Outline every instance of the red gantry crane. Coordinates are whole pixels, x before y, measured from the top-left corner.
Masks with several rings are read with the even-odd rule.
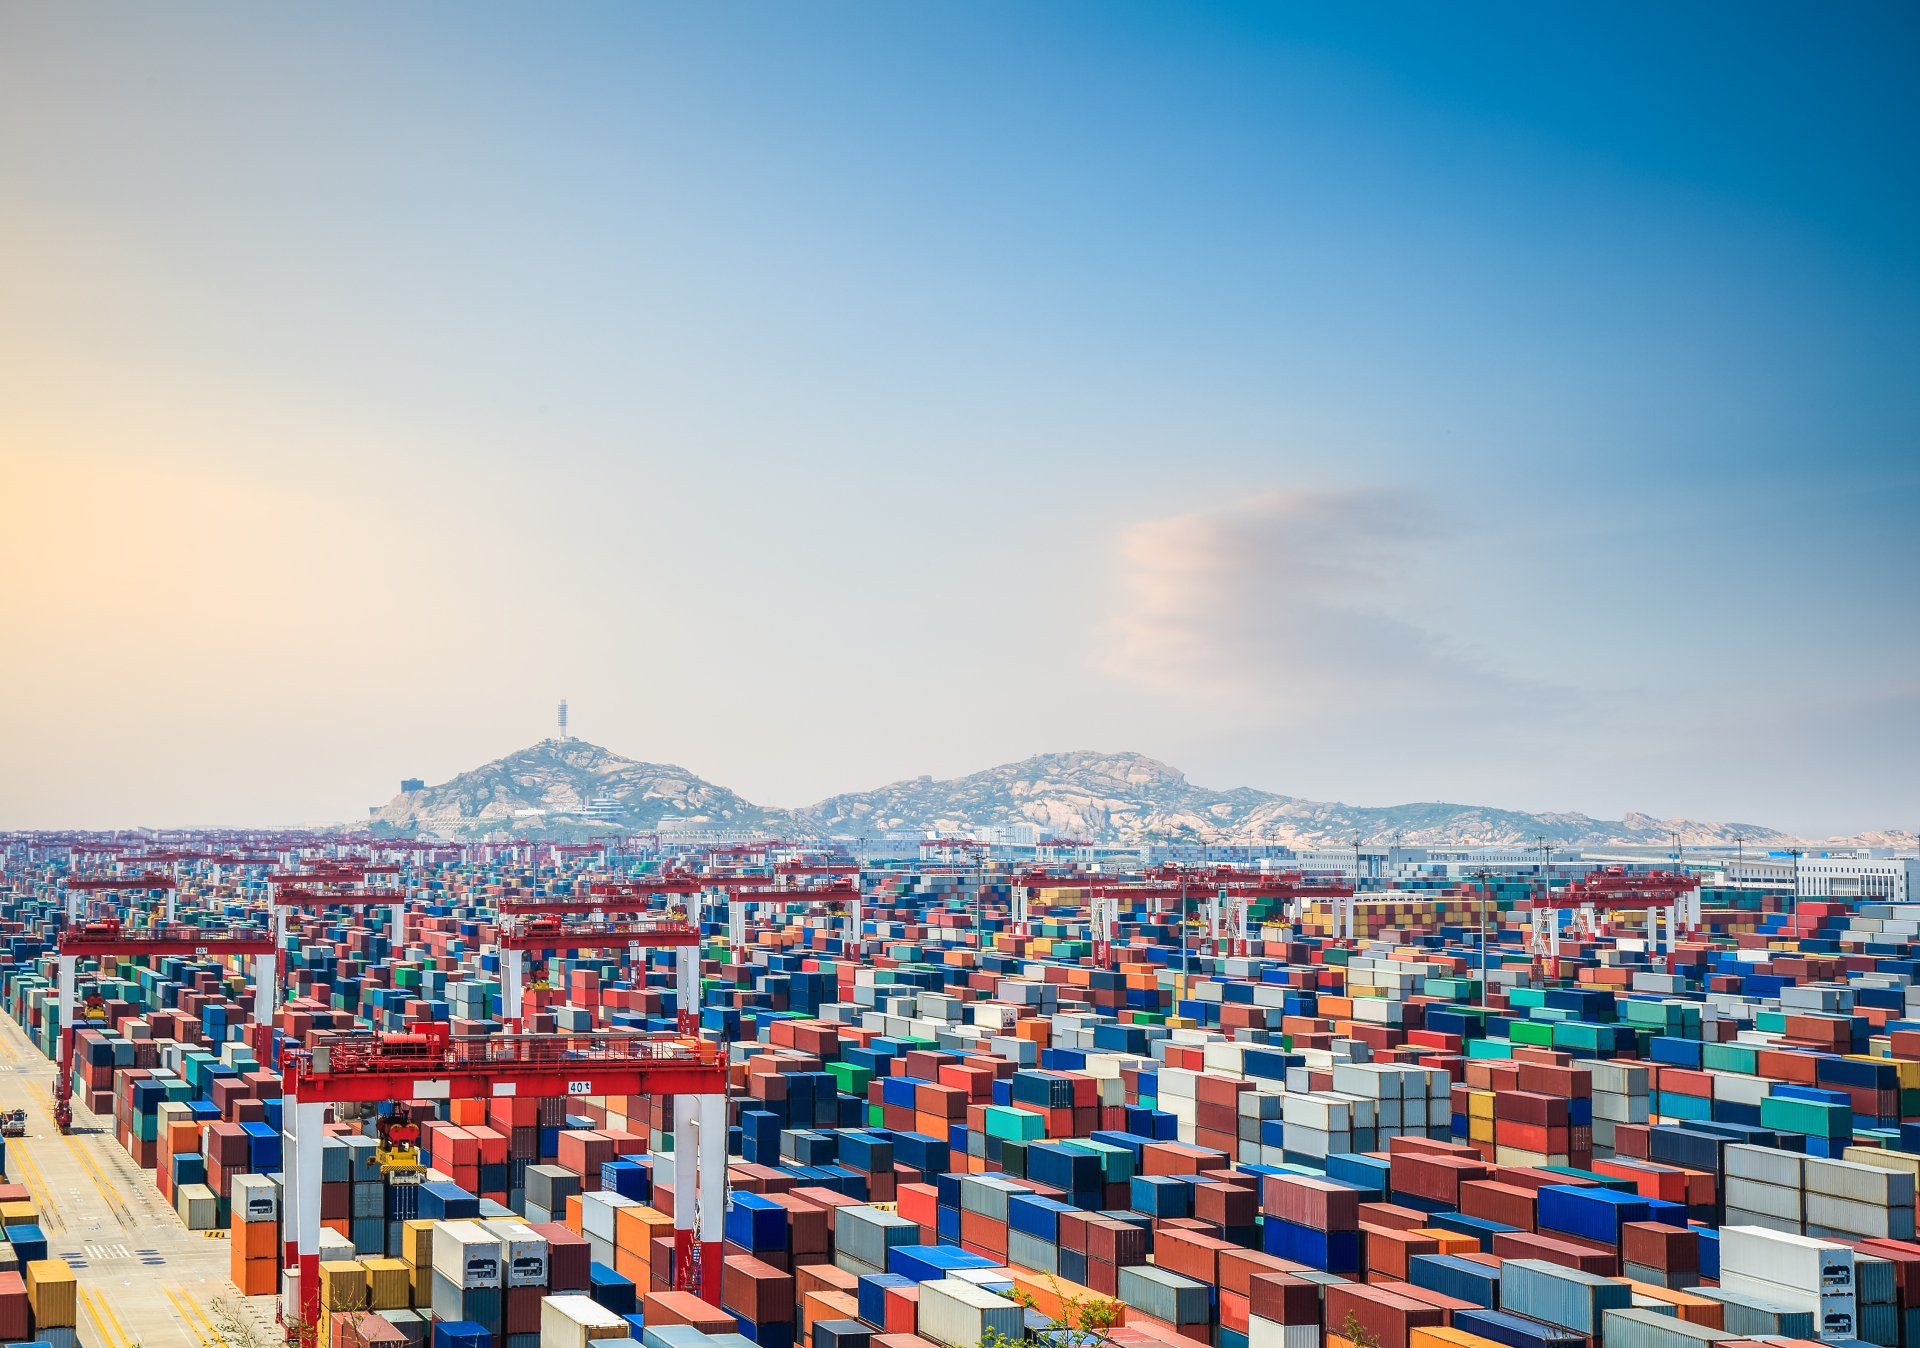
[[[1549,876],[1545,890],[1535,895],[1530,902],[1529,948],[1536,954],[1559,955],[1561,924],[1558,913],[1571,911],[1584,934],[1597,935],[1601,911],[1644,911],[1649,954],[1660,954],[1660,915],[1665,911],[1668,951],[1685,931],[1689,935],[1701,925],[1699,882],[1696,876],[1664,871],[1631,872],[1618,867],[1590,873],[1553,892]]]
[[[1066,889],[1083,890],[1093,884],[1096,878],[1084,873],[1063,873],[1036,868],[1009,876],[1010,896],[1010,917],[1013,933],[1022,936],[1029,935],[1030,905],[1037,889]]]
[[[1206,905],[1216,954],[1245,956],[1251,953],[1250,907],[1255,900],[1276,899],[1284,901],[1287,922],[1296,927],[1302,922],[1308,902],[1324,899],[1333,902],[1334,935],[1353,939],[1355,887],[1344,882],[1297,872],[1250,872],[1222,869],[1197,875],[1191,882],[1210,893]]]
[[[776,882],[770,885],[766,877],[743,877],[720,882],[728,891],[728,930],[731,949],[738,951],[746,946],[752,907],[758,904],[847,906],[848,919],[844,944],[846,953],[858,957],[864,953],[862,891],[857,877],[842,876],[827,883],[803,887]]]
[[[620,916],[653,913],[657,898],[681,896],[685,908],[660,914],[653,925],[678,923],[693,939],[639,941],[628,944],[672,944],[681,950],[676,959],[675,979],[681,1031],[691,1033],[696,1024],[700,996],[698,939],[702,895],[716,883],[689,876],[664,876],[640,880],[595,882],[588,886],[589,897],[557,900],[503,899],[495,905],[505,934],[512,919],[522,918],[555,923],[565,916],[591,916],[604,922],[595,939],[609,946],[618,942],[607,939],[606,932],[619,923]],[[527,945],[516,947],[503,940],[503,1018],[516,1022],[521,1018],[526,949],[570,947]]]
[[[675,964],[681,1034],[695,1033],[699,998],[699,935],[697,927],[682,918],[622,918],[603,908],[607,920],[569,925],[556,916],[543,915],[502,922],[495,941],[502,953],[502,986],[503,1018],[516,1025],[522,1020],[527,952],[545,953],[566,950],[669,948],[680,950]]]
[[[75,1031],[74,1018],[77,960],[122,955],[146,958],[169,956],[214,957],[255,956],[254,978],[255,1020],[262,1024],[271,1024],[277,987],[273,965],[274,941],[269,933],[164,925],[136,930],[123,929],[117,918],[75,926],[60,934],[57,946],[59,972],[58,1011],[60,1071],[56,1087],[55,1122],[63,1134],[70,1130],[72,1122],[71,1096]]]
[[[100,875],[70,875],[63,880],[66,892],[66,916],[69,923],[77,922],[81,916],[79,907],[82,894],[96,895],[100,893],[166,893],[167,921],[174,921],[178,883],[172,875],[158,872],[146,872],[130,876]]]
[[[268,876],[269,901],[274,913],[276,936],[284,948],[287,937],[287,914],[289,909],[304,909],[388,907],[390,937],[396,949],[404,944],[407,891],[398,888],[378,889],[372,887],[376,876],[397,875],[398,868],[389,864],[360,867],[326,867],[304,872],[285,872]]]
[[[727,1071],[717,1046],[702,1040],[607,1031],[584,1035],[497,1034],[455,1039],[444,1023],[422,1023],[414,1033],[318,1032],[306,1047],[283,1053],[283,1089],[286,1102],[284,1266],[296,1271],[300,1320],[318,1324],[321,1151],[328,1105],[341,1102],[605,1096],[647,1094],[672,1096],[674,1108],[675,1288],[693,1291],[716,1306],[720,1297],[721,1245],[727,1174]]]

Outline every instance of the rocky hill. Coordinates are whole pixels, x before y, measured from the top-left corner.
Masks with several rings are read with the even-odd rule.
[[[764,810],[678,766],[639,762],[579,739],[548,739],[435,785],[398,795],[371,816],[374,830],[449,838],[475,838],[496,831],[562,838],[650,830],[666,817],[708,823],[722,829],[754,829],[785,821],[785,814]]]
[[[1045,754],[953,779],[916,778],[790,810],[759,806],[678,766],[635,761],[585,741],[549,739],[436,785],[398,795],[372,816],[375,831],[467,839],[496,832],[566,838],[650,830],[667,820],[790,837],[960,834],[982,826],[1032,823],[1047,835],[1129,842],[1156,840],[1320,846],[1399,839],[1409,845],[1471,844],[1530,845],[1542,836],[1560,845],[1635,844],[1664,847],[1675,830],[1687,846],[1731,845],[1738,834],[1757,846],[1787,840],[1787,834],[1758,825],[1658,819],[1640,813],[1609,821],[1577,813],[1532,813],[1440,801],[1372,807],[1305,799],[1246,788],[1220,790],[1197,786],[1172,766],[1135,753],[1072,752]]]
[[[1731,842],[1738,833],[1757,843],[1785,836],[1763,826],[1663,820],[1632,813],[1622,820],[1601,820],[1581,814],[1539,814],[1441,802],[1366,807],[1304,799],[1245,788],[1218,790],[1196,786],[1171,766],[1139,754],[1083,752],[1045,754],[946,781],[923,778],[831,798],[797,813],[818,831],[834,833],[956,833],[973,826],[1030,822],[1055,835],[1129,841],[1178,839],[1212,843],[1271,842],[1310,846],[1399,839],[1409,845],[1459,843],[1530,844],[1543,835],[1558,844],[1638,843],[1665,845],[1674,829],[1693,847]]]

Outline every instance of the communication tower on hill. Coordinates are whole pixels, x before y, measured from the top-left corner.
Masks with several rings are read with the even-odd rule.
[[[559,701],[557,717],[558,721],[558,738],[563,742],[568,739],[568,705],[566,699]]]

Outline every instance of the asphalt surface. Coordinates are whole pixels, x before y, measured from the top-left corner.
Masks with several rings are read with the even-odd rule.
[[[97,1119],[76,1103],[74,1133],[63,1138],[53,1125],[51,1091],[57,1073],[11,1018],[0,1013],[0,1109],[26,1108],[28,1116],[26,1137],[6,1139],[7,1179],[29,1189],[54,1256],[71,1262],[79,1279],[78,1336],[85,1348],[268,1348],[285,1342],[274,1323],[273,1298],[242,1298],[228,1276],[229,1249],[225,1233],[189,1232],[156,1188],[152,1173],[141,1170],[113,1137],[111,1118]]]

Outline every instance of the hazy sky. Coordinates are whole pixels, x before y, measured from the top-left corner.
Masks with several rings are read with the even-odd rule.
[[[1138,748],[1199,780],[1371,803],[1424,799],[1747,820],[1818,831],[1920,820],[1920,452],[1920,12],[1905,4],[1393,5],[1258,6],[1137,4],[75,5],[13,0],[0,27],[0,827],[328,820],[359,815],[410,773],[438,779],[544,735],[564,694],[579,734],[638,757],[672,760],[772,805],[1066,748]]]

